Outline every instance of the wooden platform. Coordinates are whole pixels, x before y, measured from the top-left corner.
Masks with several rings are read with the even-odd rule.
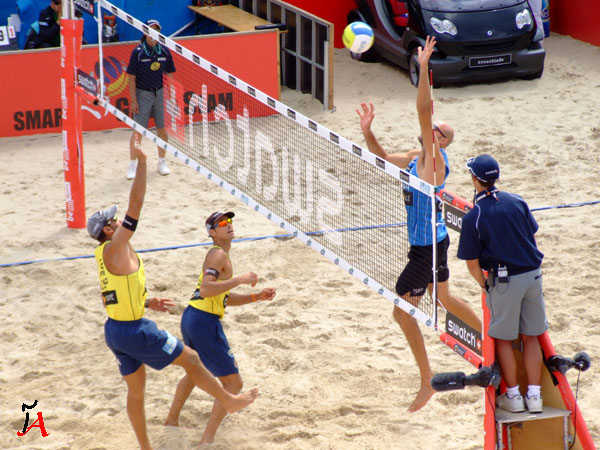
[[[234,31],[254,31],[256,26],[271,25],[271,22],[270,22],[245,11],[232,5],[221,5],[217,6],[205,6],[201,7],[195,6],[187,6],[196,13],[214,21]]]

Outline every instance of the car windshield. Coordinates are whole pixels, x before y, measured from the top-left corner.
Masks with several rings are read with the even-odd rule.
[[[434,11],[455,12],[461,12],[478,11],[496,9],[510,7],[524,2],[524,0],[420,0],[421,7],[426,10]]]

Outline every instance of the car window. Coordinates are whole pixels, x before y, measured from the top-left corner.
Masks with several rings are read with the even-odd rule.
[[[504,8],[514,6],[524,2],[524,0],[420,0],[419,2],[421,5],[422,9],[433,11],[458,12],[477,11]]]

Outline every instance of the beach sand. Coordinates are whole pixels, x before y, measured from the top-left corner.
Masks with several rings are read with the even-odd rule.
[[[435,395],[425,408],[413,414],[407,412],[420,380],[410,349],[392,316],[392,304],[297,240],[270,239],[235,242],[231,252],[235,273],[257,272],[260,287],[277,287],[277,298],[271,302],[228,308],[223,324],[239,364],[246,388],[260,387],[260,398],[249,408],[224,420],[212,449],[418,449],[475,450],[483,447],[483,391],[475,388]],[[93,252],[94,246],[86,231],[66,228],[61,135],[0,139],[2,182],[0,264],[45,260],[51,261],[0,268],[0,449],[134,449],[138,446],[125,410],[126,386],[103,336],[103,312]],[[468,157],[490,152],[502,166],[499,188],[521,194],[533,208],[600,200],[597,171],[600,164],[600,48],[555,34],[544,42],[547,53],[544,77],[533,81],[514,80],[435,89],[435,118],[453,124],[457,137],[448,151],[452,170],[446,187],[469,200],[473,193],[465,163]],[[536,238],[544,257],[544,286],[551,339],[558,353],[570,357],[583,349],[592,356],[592,368],[580,376],[579,404],[594,440],[600,442],[600,391],[596,382],[600,341],[594,322],[600,308],[595,298],[599,265],[600,205],[554,209],[534,212],[540,228]],[[361,101],[372,101],[377,111],[373,129],[384,147],[392,152],[415,148],[418,131],[414,90],[405,72],[387,63],[368,64],[352,61],[346,50],[335,50],[335,112],[326,111],[310,97],[284,89],[281,100],[307,116],[360,145],[364,145],[355,110]],[[156,172],[156,150],[145,140],[149,164],[148,186],[140,225],[132,242],[137,250],[207,243],[203,221],[214,210],[235,210],[237,238],[278,235],[279,228],[171,156],[171,176],[161,178]],[[155,449],[189,449],[197,447],[211,407],[211,397],[195,389],[182,413],[179,428],[162,426],[183,369],[170,367],[162,371],[147,370],[146,409],[149,435]],[[84,133],[87,213],[116,203],[124,215],[131,183],[125,179],[129,130]],[[179,337],[180,316],[194,288],[207,249],[204,245],[143,254],[150,295],[175,299],[177,306],[169,313],[148,312],[146,316]],[[459,235],[451,231],[450,265],[452,291],[479,310],[481,293],[462,262],[455,257]],[[422,326],[433,371],[474,371],[472,367],[440,342],[435,332]],[[39,401],[30,414],[30,425],[41,411],[48,437],[34,429],[24,437],[17,437],[26,416],[20,406]],[[572,371],[567,375],[574,388],[578,375]]]

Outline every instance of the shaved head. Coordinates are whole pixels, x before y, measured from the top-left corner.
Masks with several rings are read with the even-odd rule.
[[[436,123],[440,129],[443,134],[445,135],[447,142],[446,141],[446,146],[451,144],[453,142],[454,136],[454,131],[452,127],[448,124],[442,121],[441,121],[436,122]]]

